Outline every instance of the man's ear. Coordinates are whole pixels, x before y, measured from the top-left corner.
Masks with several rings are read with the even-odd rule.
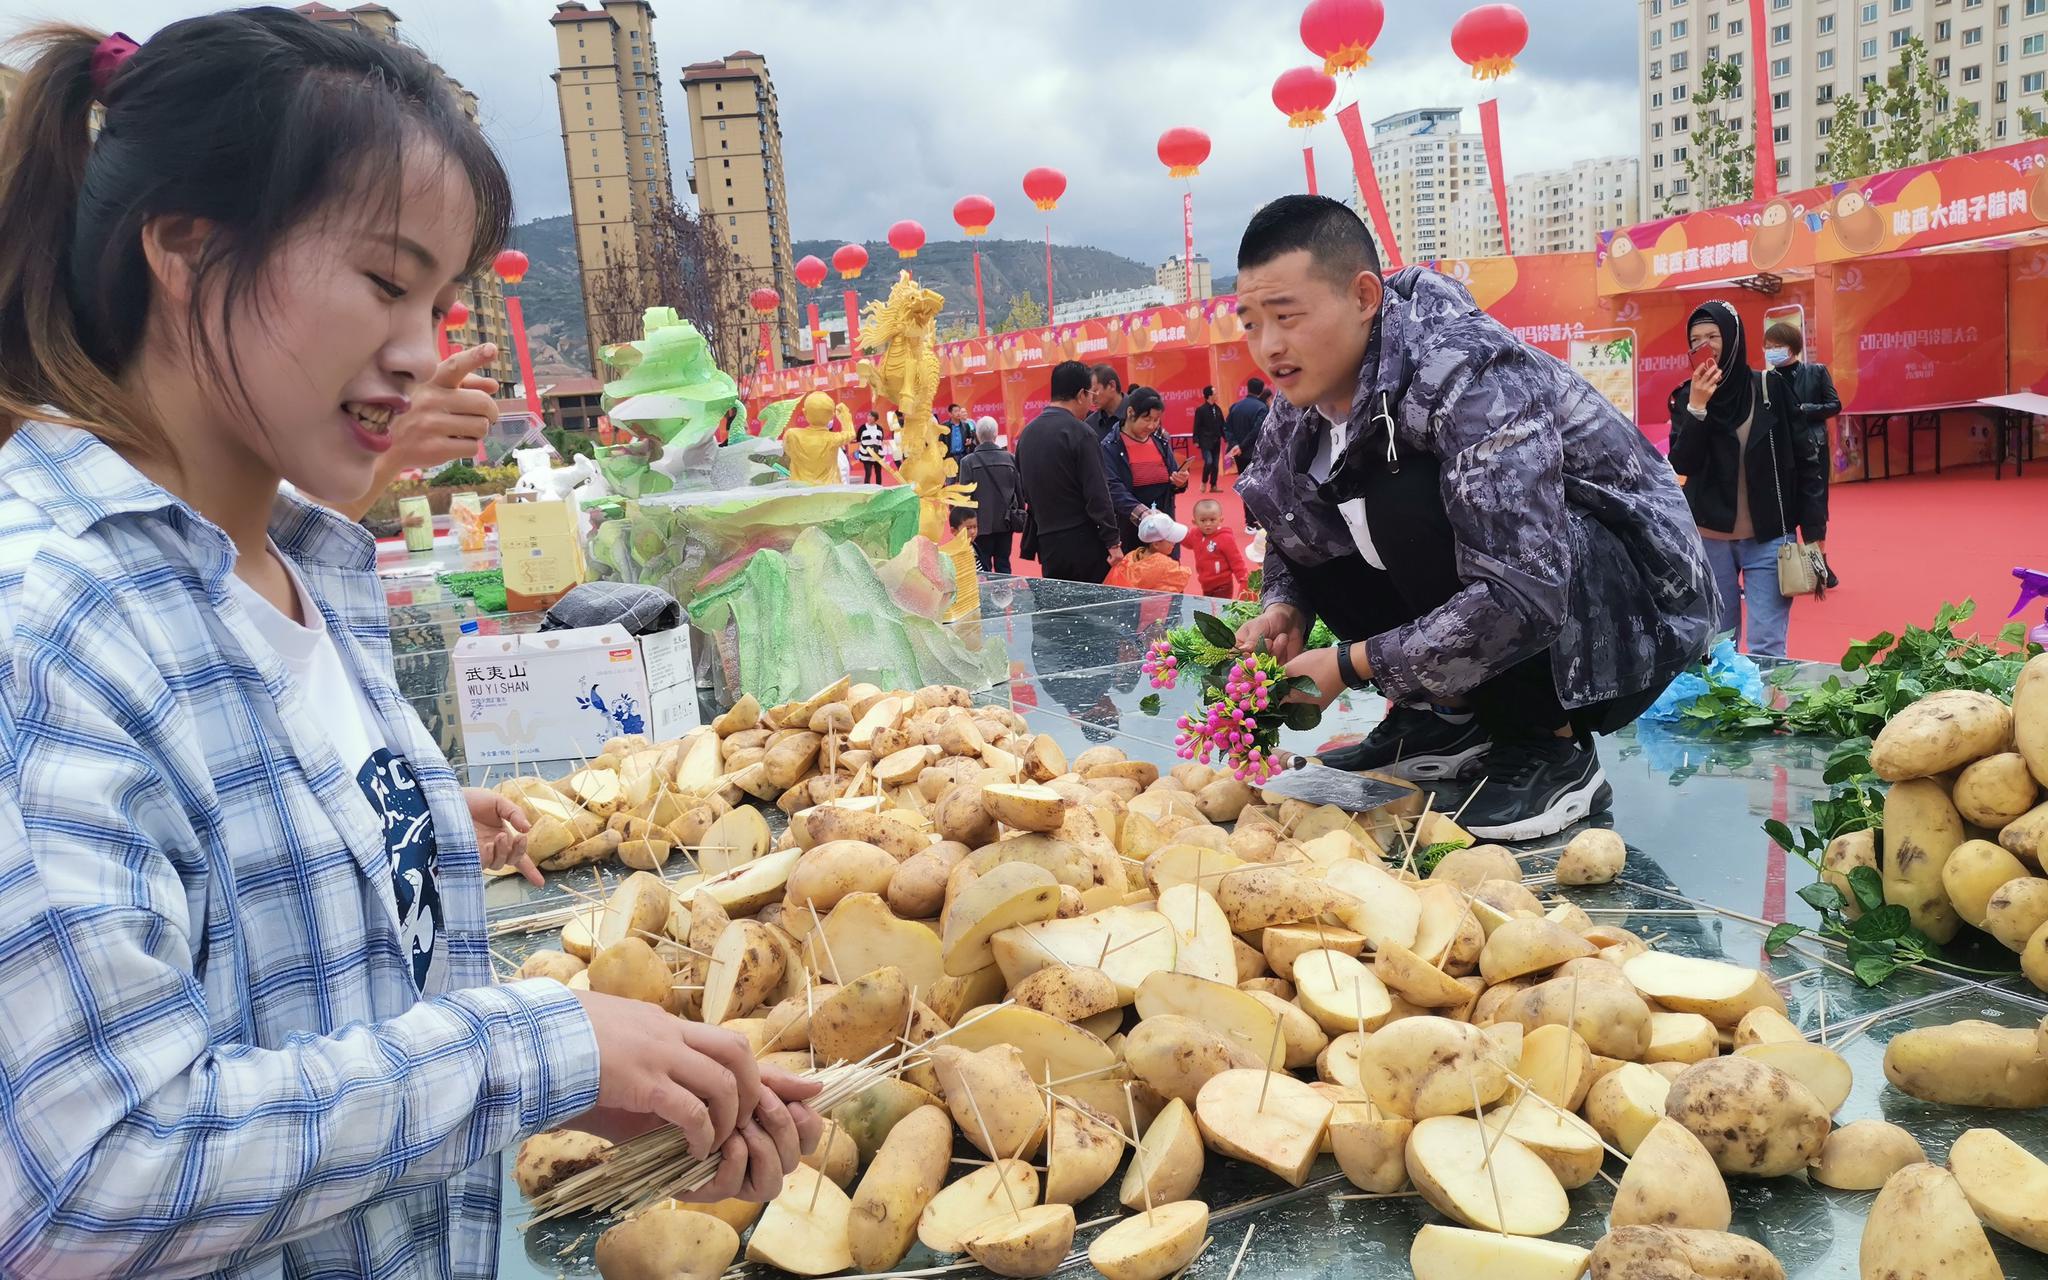
[[[1353,280],[1353,293],[1360,308],[1368,318],[1376,316],[1384,295],[1384,285],[1379,275],[1371,271],[1360,271]]]

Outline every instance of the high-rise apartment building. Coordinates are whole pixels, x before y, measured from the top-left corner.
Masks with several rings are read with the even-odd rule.
[[[1817,184],[1836,109],[1835,98],[1883,80],[1913,36],[1923,40],[1934,75],[1954,104],[1973,103],[1985,147],[2020,140],[2020,107],[2042,110],[2048,86],[2048,0],[1766,0],[1766,67],[1752,68],[1748,0],[1638,0],[1641,66],[1641,203],[1644,216],[1697,207],[1684,165],[1696,119],[1691,97],[1701,68],[1711,57],[1743,66],[1742,97],[1718,109],[1748,135],[1758,84],[1770,95],[1775,153],[1781,189]]]
[[[593,363],[604,345],[640,335],[642,303],[633,276],[639,272],[654,217],[674,204],[653,27],[654,9],[644,0],[603,0],[594,8],[577,0],[564,0],[550,17],[557,44],[558,70],[554,73],[584,305]]]
[[[1518,254],[1581,252],[1595,250],[1599,232],[1641,221],[1638,162],[1634,157],[1608,157],[1579,161],[1570,167],[1515,176],[1509,183],[1510,227],[1513,251]]]
[[[1189,296],[1187,268],[1182,255],[1173,255],[1155,269],[1155,285],[1164,291],[1171,303],[1180,303]],[[1204,300],[1213,296],[1212,267],[1210,260],[1204,255],[1198,253],[1193,256],[1193,297]]]
[[[1371,145],[1375,171],[1388,211],[1391,227],[1405,261],[1498,254],[1502,250],[1480,134],[1462,131],[1462,110],[1454,108],[1418,108],[1373,121]],[[1371,222],[1354,179],[1352,204]]]
[[[690,125],[693,168],[689,179],[701,215],[718,234],[724,235],[743,272],[744,284],[734,291],[734,315],[721,326],[737,326],[734,332],[755,333],[761,318],[748,308],[746,298],[763,285],[778,291],[781,301],[774,333],[784,355],[808,360],[809,345],[798,325],[798,282],[795,277],[778,101],[764,56],[742,49],[721,59],[689,63],[681,73]],[[755,347],[750,338],[743,346],[750,353]],[[720,350],[734,349],[722,341]]]
[[[487,269],[471,281],[459,295],[470,316],[465,324],[448,332],[448,340],[459,347],[489,342],[497,345],[497,358],[480,372],[498,380],[509,395],[517,383],[516,354],[512,343],[501,281]],[[296,11],[318,22],[341,27],[362,34],[399,43],[399,16],[383,4],[367,3],[343,10],[316,1],[298,6]],[[479,118],[477,97],[445,71],[441,73],[471,121]]]

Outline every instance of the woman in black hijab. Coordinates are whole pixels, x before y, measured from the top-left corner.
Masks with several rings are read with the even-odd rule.
[[[1693,312],[1687,328],[1695,375],[1673,391],[1669,404],[1672,426],[1670,462],[1685,482],[1685,492],[1717,582],[1721,603],[1721,628],[1733,631],[1738,647],[1756,656],[1785,656],[1791,602],[1779,590],[1778,549],[1796,531],[1813,543],[1825,539],[1826,475],[1801,448],[1795,424],[1796,404],[1792,388],[1778,370],[1755,371],[1749,363],[1742,321],[1732,304],[1712,299]]]

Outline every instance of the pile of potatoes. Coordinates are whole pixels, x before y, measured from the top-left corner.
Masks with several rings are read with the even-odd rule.
[[[596,1262],[610,1280],[719,1276],[739,1254],[799,1276],[891,1270],[917,1241],[1007,1276],[1049,1274],[1073,1249],[1076,1206],[1110,1184],[1129,1215],[1091,1241],[1088,1258],[1109,1280],[1161,1280],[1197,1257],[1208,1235],[1202,1175],[1212,1160],[1238,1160],[1298,1187],[1324,1153],[1364,1192],[1416,1192],[1452,1222],[1418,1234],[1410,1261],[1419,1280],[1700,1274],[1746,1280],[1783,1276],[1767,1250],[1731,1234],[1726,1176],[1811,1175],[1832,1185],[1878,1187],[1923,1158],[1908,1134],[1877,1121],[1832,1128],[1852,1081],[1846,1061],[1801,1036],[1765,974],[1738,965],[1666,954],[1566,903],[1545,909],[1510,850],[1478,844],[1416,794],[1364,815],[1263,795],[1197,764],[1162,770],[1100,747],[1067,761],[1056,744],[950,688],[886,694],[842,684],[788,708],[738,708],[708,730],[721,764],[698,804],[726,803],[728,787],[790,811],[786,833],[698,843],[699,869],[678,877],[637,870],[520,972],[644,1000],[744,1035],[763,1060],[798,1071],[905,1043],[926,1047],[901,1072],[832,1110],[826,1137],[771,1204],[661,1205],[607,1230]],[[1607,1235],[1593,1251],[1545,1239],[1566,1223],[1569,1191],[1598,1177],[1608,1145],[1630,1156]],[[607,1157],[599,1139],[559,1130],[527,1141],[514,1172],[528,1196]],[[1618,836],[1597,830],[1577,836],[1558,862],[1562,884],[1612,880],[1627,853]],[[1419,878],[1398,855],[1411,842],[1463,844]],[[710,750],[702,733],[664,749],[678,765]],[[2031,1032],[2027,1059],[2003,1070],[2048,1081]]]
[[[2048,655],[2040,655],[2025,665],[2009,706],[1989,694],[1957,690],[1928,694],[1893,717],[1875,739],[1870,755],[1872,770],[1889,785],[1881,830],[1839,835],[1826,849],[1824,878],[1848,893],[1848,873],[1859,865],[1881,871],[1886,902],[1906,906],[1914,924],[1938,943],[1950,942],[1964,925],[1983,930],[2020,955],[2023,972],[2037,987],[2048,991],[2048,883],[2043,861],[2048,852]]]

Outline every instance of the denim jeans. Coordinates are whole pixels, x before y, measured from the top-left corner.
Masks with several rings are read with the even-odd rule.
[[[1719,593],[1722,631],[1732,631],[1737,649],[1753,656],[1785,657],[1791,600],[1780,593],[1776,558],[1784,537],[1766,540],[1748,539],[1731,541],[1712,538],[1702,539]]]

